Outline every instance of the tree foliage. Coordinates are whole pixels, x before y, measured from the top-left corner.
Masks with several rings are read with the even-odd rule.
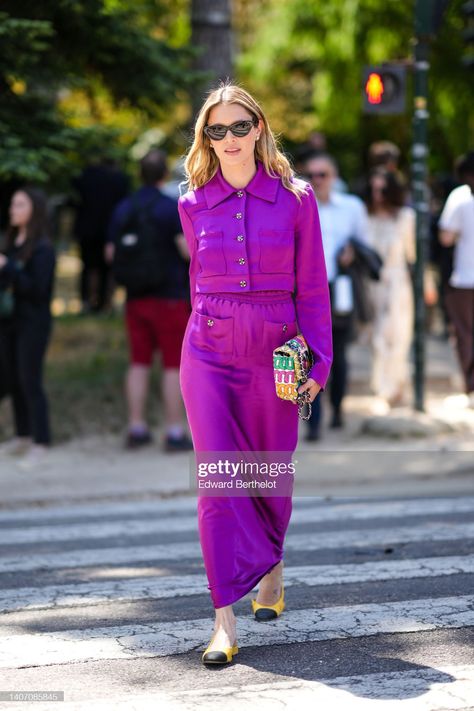
[[[237,0],[236,22],[241,32],[241,51],[239,61],[239,75],[244,84],[262,100],[274,127],[282,136],[289,148],[306,139],[309,131],[318,130],[327,134],[329,147],[338,156],[345,174],[351,177],[364,168],[361,159],[371,141],[382,138],[392,140],[399,144],[408,162],[411,139],[411,92],[405,116],[363,116],[362,111],[362,71],[365,64],[397,60],[410,63],[412,56],[414,0],[332,0],[326,3],[304,0]],[[461,0],[451,0],[441,26],[431,45],[430,100],[430,121],[431,167],[435,170],[449,169],[455,156],[467,149],[473,133],[472,73],[462,65],[461,57],[463,52]]]
[[[189,65],[193,52],[181,42],[182,29],[173,20],[172,4],[150,0],[137,0],[133,3],[117,0],[50,0],[17,2],[4,0],[0,17],[0,39],[2,46],[0,62],[0,85],[2,98],[0,112],[0,181],[12,181],[21,179],[56,182],[67,174],[83,156],[86,146],[95,151],[115,140],[124,128],[116,118],[127,114],[127,127],[134,123],[139,129],[161,116],[184,97],[184,93],[195,79]]]
[[[189,91],[202,76],[191,68],[199,48],[191,46],[191,0],[33,0],[3,0],[0,7],[0,182],[29,179],[63,186],[86,158],[106,148],[122,158],[139,137],[160,134],[165,145],[172,153],[182,153],[189,138],[186,129],[190,114]],[[362,65],[391,60],[412,61],[414,0],[334,0],[324,3],[314,0],[233,0],[237,78],[261,100],[276,131],[290,150],[314,129],[327,134],[329,147],[339,157],[344,175],[351,178],[364,168],[363,158],[371,141],[385,137],[399,144],[408,163],[411,143],[411,96],[404,116],[388,117],[362,115]],[[473,134],[472,72],[462,66],[462,0],[451,0],[431,49],[430,120],[431,168],[449,170],[454,157],[467,149]]]

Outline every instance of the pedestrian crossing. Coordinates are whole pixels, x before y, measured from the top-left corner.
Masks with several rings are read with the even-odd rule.
[[[239,620],[238,640],[241,647],[309,642],[399,632],[405,633],[444,628],[456,628],[474,625],[474,594],[420,600],[336,607],[330,609],[288,610],[276,624],[261,626],[256,631],[254,620],[248,617]],[[0,667],[45,665],[57,663],[75,663],[92,659],[117,659],[135,657],[176,655],[199,649],[209,633],[209,618],[193,619],[191,627],[188,620],[127,625],[98,627],[94,629],[68,630],[51,633],[37,633],[33,635],[6,635],[1,640]]]
[[[119,507],[118,511],[128,512],[128,516],[122,520],[73,523],[66,523],[59,526],[32,525],[4,528],[1,539],[3,544],[23,543],[58,540],[65,541],[92,538],[111,538],[126,534],[127,536],[138,535],[142,536],[178,532],[194,531],[196,527],[196,516],[194,512],[192,516],[161,515],[157,518],[156,511],[147,507],[135,512],[128,507]],[[369,507],[361,508],[355,507],[345,513],[342,507],[328,507],[318,512],[318,523],[337,521],[343,514],[345,521],[354,521],[381,518],[390,519],[396,514],[385,501],[383,505],[378,505],[369,511]],[[449,509],[446,501],[439,502],[433,501],[430,507],[431,514],[454,513],[465,513],[474,515],[474,503],[469,499],[461,499]],[[292,524],[314,523],[314,507],[295,508],[292,517]],[[419,505],[413,506],[414,502],[407,502],[404,508],[395,508],[398,518],[402,515],[416,517],[424,512]],[[109,514],[117,515],[114,508]],[[0,522],[0,528],[8,519]],[[27,522],[32,519],[25,518],[23,522]],[[10,518],[10,522],[14,523],[15,519]],[[91,509],[84,509],[89,513]],[[47,513],[42,511],[43,516]]]
[[[251,668],[257,651],[281,646],[289,660],[297,645],[348,644],[367,638],[378,644],[399,634],[408,644],[413,637],[429,640],[429,635],[471,634],[474,630],[474,496],[402,500],[294,499],[292,519],[286,540],[284,573],[287,610],[269,625],[256,622],[250,613],[250,600],[256,590],[235,605],[240,653],[221,680],[210,681],[199,660],[212,632],[213,613],[197,535],[196,500],[191,498],[57,507],[43,510],[0,511],[0,669],[11,678],[24,679],[36,669],[102,662],[184,659],[180,671],[196,681],[207,679],[206,687],[191,695],[186,689],[153,692],[154,708],[202,709],[220,697],[229,711],[258,696],[259,711],[276,702],[340,703],[350,709],[390,709],[396,703],[406,709],[467,709],[474,704],[474,652],[469,660],[448,658],[431,665],[412,663],[410,669],[399,659],[393,663],[401,668],[354,672],[354,655],[347,659],[347,673],[321,674],[316,667],[308,677],[268,680],[272,665],[259,683],[236,687],[232,669]],[[147,694],[127,699],[127,708],[148,708]],[[121,707],[120,693],[112,700],[102,699],[96,708]],[[72,697],[61,708],[83,708]]]
[[[92,565],[98,566],[123,564],[132,559],[136,562],[144,562],[155,559],[163,561],[180,561],[199,558],[201,554],[200,544],[194,531],[194,539],[190,541],[151,544],[144,546],[116,546],[112,548],[74,549],[65,553],[33,553],[27,557],[22,554],[10,556],[6,555],[0,559],[0,572],[33,571],[39,568],[69,568]],[[291,534],[286,539],[286,551],[307,551],[339,549],[346,546],[349,538],[352,548],[358,548],[380,546],[395,544],[446,541],[454,542],[463,538],[474,539],[474,523],[451,523],[445,524],[426,522],[411,526],[359,529],[350,528],[328,532],[322,531],[317,533]],[[132,526],[129,537],[125,536],[125,532],[119,537],[114,534],[113,539],[120,542],[132,537]],[[51,540],[61,545],[60,532],[53,531]],[[102,535],[93,540],[102,541],[105,536]],[[69,540],[65,531],[65,541]]]
[[[75,607],[116,601],[127,602],[142,599],[161,599],[199,595],[206,589],[207,579],[203,573],[191,575],[170,575],[152,578],[139,576],[125,580],[68,584],[43,586],[39,587],[25,587],[17,589],[13,597],[10,589],[0,591],[0,613],[24,609],[35,610],[64,607]],[[298,585],[314,585],[316,580],[318,585],[338,585],[357,582],[377,582],[390,580],[415,579],[455,575],[460,573],[474,574],[474,555],[464,556],[443,556],[439,558],[417,558],[409,560],[368,562],[356,564],[292,566],[285,566],[285,589]]]

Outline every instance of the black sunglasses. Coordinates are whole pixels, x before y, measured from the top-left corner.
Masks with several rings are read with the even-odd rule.
[[[248,135],[253,126],[258,125],[258,118],[251,118],[253,119],[237,121],[228,126],[221,124],[206,125],[203,130],[208,137],[213,140],[223,140],[225,137],[229,129],[233,135],[237,137],[243,137]]]

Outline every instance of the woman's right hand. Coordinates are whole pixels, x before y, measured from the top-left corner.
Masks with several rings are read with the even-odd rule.
[[[8,260],[6,256],[5,255],[0,253],[0,269],[2,269],[6,264]]]

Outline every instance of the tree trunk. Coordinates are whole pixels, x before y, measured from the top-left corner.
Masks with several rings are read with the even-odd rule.
[[[198,84],[192,94],[192,102],[193,124],[197,113],[204,100],[208,90],[217,86],[219,80],[229,78],[233,79],[233,68],[234,48],[231,18],[231,0],[192,0],[191,6],[192,46],[200,48],[200,55],[194,60],[193,69],[209,73],[209,78]]]

